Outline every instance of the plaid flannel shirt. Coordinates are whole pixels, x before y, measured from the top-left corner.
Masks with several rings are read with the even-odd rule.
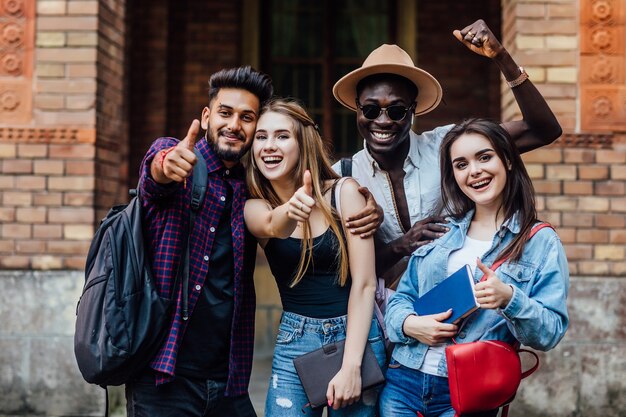
[[[200,140],[196,146],[206,160],[208,171],[207,190],[203,204],[196,217],[195,227],[191,232],[190,246],[189,309],[191,315],[208,273],[210,256],[216,230],[225,204],[222,199],[226,194],[226,180],[233,189],[231,221],[234,261],[234,308],[231,334],[229,366],[226,395],[235,396],[247,393],[251,370],[254,339],[254,317],[256,300],[253,279],[253,272],[256,253],[256,242],[245,228],[243,214],[246,192],[242,165],[233,168],[239,174],[224,178],[222,174],[225,168],[205,140]],[[176,145],[179,140],[172,138],[159,138],[152,144],[142,163],[139,188],[144,198],[144,229],[152,263],[152,270],[161,296],[170,297],[181,256],[183,241],[189,221],[191,182],[185,187],[182,183],[158,184],[151,178],[150,165],[154,157],[160,157],[159,152]],[[180,285],[177,289],[176,306],[166,340],[149,366],[157,372],[156,384],[167,383],[174,377],[177,353],[189,321],[182,321],[182,293]]]

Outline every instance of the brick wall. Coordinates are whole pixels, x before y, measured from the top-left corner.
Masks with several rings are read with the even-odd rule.
[[[555,225],[566,249],[572,275],[591,275],[626,276],[626,256],[625,252],[626,236],[626,147],[617,143],[604,148],[577,147],[571,144],[563,146],[559,144],[524,155],[524,161],[533,180],[539,197],[537,201],[541,217]]]
[[[581,0],[579,22],[580,44],[579,55],[580,63],[579,86],[581,101],[581,117],[580,124],[581,128],[587,130],[626,131],[626,3],[622,0]]]
[[[221,69],[240,65],[240,57],[241,43],[240,39],[241,1],[220,2],[190,1],[181,4],[177,3],[170,9],[171,19],[170,43],[176,46],[171,49],[169,58],[170,66],[168,85],[169,100],[168,107],[168,129],[177,137],[186,133],[193,118],[199,118],[202,110],[207,104],[208,80],[211,74]],[[220,22],[212,26],[206,22]]]
[[[125,0],[102,0],[89,6],[83,5],[83,11],[88,14],[97,6],[98,21],[96,66],[97,74],[96,128],[97,134],[95,164],[95,204],[97,219],[102,218],[111,205],[118,204],[128,199],[127,187],[128,171],[128,122],[126,62],[125,39]],[[84,0],[76,3],[86,3]]]
[[[208,80],[211,74],[221,69],[240,65],[241,43],[241,1],[224,2],[210,1],[192,1],[180,2],[164,0],[149,1],[140,0],[132,3],[129,11],[131,36],[130,41],[130,99],[132,111],[130,128],[132,141],[129,184],[136,184],[137,173],[142,157],[152,141],[160,136],[182,137],[186,133],[192,120],[200,117],[202,110],[207,104]]]
[[[437,78],[443,88],[443,100],[437,109],[416,119],[417,131],[425,131],[434,127],[456,122],[471,116],[479,116],[500,119],[500,91],[498,83],[500,72],[495,64],[488,59],[471,52],[451,34],[454,29],[461,29],[479,19],[483,19],[494,33],[500,38],[501,29],[500,0],[489,0],[482,2],[453,2],[429,1],[419,2],[417,8],[417,56],[416,65],[424,69]]]
[[[82,381],[73,357],[72,344],[76,302],[84,281],[80,273],[98,215],[117,197],[120,179],[125,177],[126,150],[124,80],[124,0],[23,0],[0,2],[0,192],[0,342],[0,365],[5,375],[0,381],[0,414],[19,415],[102,415],[104,400],[101,390]]]
[[[95,137],[96,57],[97,3],[89,1],[27,1],[23,2],[5,2],[5,5],[23,7],[15,13],[5,9],[2,16],[8,19],[26,17],[27,24],[37,28],[37,32],[23,31],[24,40],[15,46],[23,58],[23,75],[31,86],[28,94],[19,93],[18,106],[2,114],[10,116],[2,119],[0,127],[0,196],[2,204],[0,234],[0,266],[7,269],[80,269],[84,264],[83,256],[93,232],[94,214],[93,210]],[[4,83],[10,84],[14,81],[1,76]]]
[[[565,131],[573,132],[576,128],[577,71],[579,41],[578,36],[578,25],[579,11],[576,0],[534,2],[530,1],[507,0],[502,2],[504,44],[520,65],[525,68],[533,82],[549,103]],[[506,84],[502,83],[502,113],[505,120],[519,118],[519,110],[512,93]]]
[[[103,1],[79,0],[23,2],[24,11],[18,17],[23,15],[37,29],[31,33],[33,48],[28,48],[28,31],[24,29],[21,55],[33,55],[31,60],[24,59],[24,70],[21,78],[27,78],[32,86],[32,104],[29,95],[20,94],[20,102],[30,104],[15,108],[13,117],[3,118],[0,128],[0,196],[2,200],[0,236],[0,267],[12,269],[81,269],[84,265],[84,259],[96,222],[110,205],[125,198],[127,171],[127,129],[124,85],[124,1]],[[7,77],[0,77],[8,85],[18,83]]]
[[[505,1],[503,7],[505,44],[521,65],[525,67],[534,83],[546,98],[564,129],[564,135],[556,144],[523,155],[537,191],[540,216],[556,226],[566,249],[570,263],[570,272],[574,275],[626,276],[626,254],[624,248],[626,229],[626,187],[624,167],[626,163],[625,129],[614,131],[614,124],[608,128],[597,121],[593,130],[581,131],[581,118],[576,115],[590,106],[581,90],[580,45],[596,29],[578,25],[586,3],[594,3],[595,7],[609,6],[606,11],[615,15],[610,20],[615,25],[623,21],[623,2],[596,2],[586,1],[579,7],[577,1]],[[503,85],[502,112],[506,120],[520,117],[519,110],[508,87]],[[625,46],[621,42],[622,54]],[[596,114],[596,120],[603,118]]]
[[[167,122],[168,96],[166,87],[168,76],[168,51],[170,47],[168,42],[169,24],[169,6],[167,0],[137,0],[130,3],[127,12],[129,25],[127,38],[129,79],[128,102],[129,110],[129,134],[132,145],[129,151],[129,187],[137,183],[139,167],[143,156],[152,141],[156,138],[167,134]]]
[[[624,317],[626,262],[626,135],[624,95],[618,95],[624,90],[623,55],[624,0],[503,1],[503,31],[505,43],[548,101],[564,129],[564,135],[555,143],[522,156],[536,188],[539,216],[555,225],[567,253],[570,269],[570,290],[568,301],[570,324],[566,336],[553,352],[541,353],[541,370],[524,382],[512,409],[512,416],[550,415],[621,416],[626,411],[624,374]],[[502,111],[505,119],[519,118],[519,111],[508,88],[502,85]],[[612,66],[621,52],[621,66]]]

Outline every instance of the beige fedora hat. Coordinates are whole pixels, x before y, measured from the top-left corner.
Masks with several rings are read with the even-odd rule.
[[[442,99],[442,89],[439,83],[431,74],[415,66],[410,56],[397,45],[384,44],[372,51],[363,63],[361,67],[349,73],[336,82],[333,88],[333,95],[342,105],[356,112],[356,88],[359,81],[368,76],[375,74],[388,73],[402,76],[413,82],[419,90],[415,114],[419,115],[427,113],[435,109]]]

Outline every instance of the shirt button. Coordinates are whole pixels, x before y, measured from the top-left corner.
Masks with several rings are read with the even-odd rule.
[[[215,228],[214,227],[210,227],[210,229],[209,229],[211,233],[214,233],[215,232]]]
[[[203,257],[204,261],[208,261],[209,260],[209,256],[207,255],[206,255]]]
[[[462,338],[463,338],[467,335],[466,334],[465,332],[461,332],[460,334],[459,332],[459,337]]]
[[[226,197],[225,196],[221,196],[220,199],[223,203],[226,199]]]
[[[200,291],[201,290],[201,286],[200,285],[196,285],[195,288],[196,291]]]
[[[228,175],[230,174],[230,172],[227,168],[227,170],[225,170],[225,174]]]

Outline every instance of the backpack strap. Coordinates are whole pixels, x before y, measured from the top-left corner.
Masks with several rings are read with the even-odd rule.
[[[341,169],[341,173],[342,177],[351,176],[352,176],[352,158],[341,158],[340,163]]]
[[[197,162],[194,167],[193,174],[193,183],[191,201],[191,207],[192,211],[198,211],[205,197],[207,185],[207,179],[208,175],[206,162],[199,150],[194,147],[194,151],[197,158]]]
[[[340,200],[341,192],[341,188],[347,177],[338,178],[334,183],[331,190],[332,194],[331,195],[331,206],[335,208],[338,215],[340,219],[342,218],[341,213]],[[342,227],[343,225],[343,221],[341,221]]]
[[[208,172],[205,160],[198,149],[194,147],[194,152],[197,158],[197,162],[194,166],[192,180],[192,187],[188,228],[186,234],[187,238],[184,242],[182,262],[182,272],[180,266],[173,288],[177,287],[179,276],[182,275],[182,320],[188,320],[189,316],[188,298],[189,276],[190,250],[191,231],[194,229],[196,216],[203,202],[206,193]]]

